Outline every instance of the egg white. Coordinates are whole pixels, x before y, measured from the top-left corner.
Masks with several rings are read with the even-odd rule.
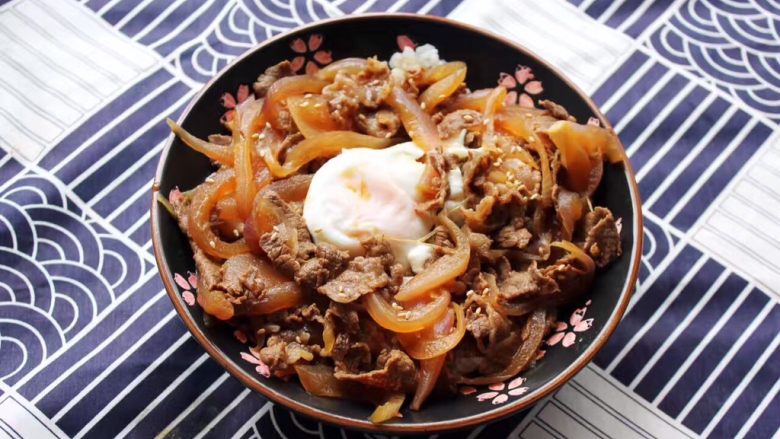
[[[426,257],[431,257],[425,249],[429,246],[415,242],[430,231],[432,227],[431,219],[415,210],[416,204],[421,199],[417,187],[424,170],[424,165],[418,161],[425,153],[411,141],[380,150],[361,148],[347,149],[324,164],[314,175],[303,207],[303,217],[315,242],[326,242],[348,252],[353,256],[361,255],[364,251],[360,244],[361,240],[377,235],[385,237],[391,245],[396,261],[408,267],[410,252],[415,271],[420,270]]]

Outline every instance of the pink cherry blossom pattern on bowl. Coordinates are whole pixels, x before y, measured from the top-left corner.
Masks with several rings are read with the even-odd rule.
[[[231,122],[235,114],[235,109],[237,105],[245,101],[249,96],[249,86],[245,84],[241,84],[234,95],[229,92],[224,92],[220,98],[222,106],[227,110],[219,120],[224,124]]]
[[[270,378],[271,374],[269,366],[262,361],[257,353],[251,349],[249,353],[245,352],[241,352],[240,355],[242,359],[251,364],[255,365],[255,371],[260,375],[266,378]]]
[[[323,43],[324,37],[320,34],[312,34],[307,38],[296,38],[290,43],[290,47],[297,55],[290,61],[293,71],[297,74],[305,65],[305,73],[311,75],[315,74],[322,67],[331,63],[332,59],[331,51],[319,50]]]
[[[593,318],[584,319],[584,317],[592,301],[588,300],[583,307],[575,309],[571,315],[568,322],[559,321],[556,326],[553,333],[546,341],[547,346],[554,346],[560,343],[564,348],[568,348],[574,345],[577,338],[577,334],[587,331],[593,326]]]
[[[518,104],[530,108],[534,107],[534,100],[532,96],[538,95],[543,92],[542,82],[534,79],[533,71],[530,67],[518,64],[513,74],[502,72],[499,74],[498,85],[505,87],[509,91],[504,101],[508,105]]]
[[[405,35],[397,35],[396,40],[399,50],[403,51],[406,47],[413,49],[417,48],[417,43],[412,40],[409,36]]]
[[[193,292],[197,290],[197,286],[198,280],[197,275],[193,273],[188,273],[187,279],[182,275],[178,273],[174,273],[174,279],[175,283],[183,290],[181,293],[182,298],[186,304],[190,306],[194,306],[196,302],[195,296]]]
[[[519,376],[505,382],[495,383],[487,386],[487,392],[480,393],[476,395],[477,401],[482,402],[489,401],[494,405],[502,404],[510,400],[511,397],[518,397],[528,392],[529,388],[522,385],[526,382],[526,378]],[[460,388],[461,395],[472,395],[478,391],[473,387],[465,386]]]

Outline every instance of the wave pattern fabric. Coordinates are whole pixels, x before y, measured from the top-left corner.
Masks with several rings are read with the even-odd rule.
[[[528,0],[171,0],[93,0],[73,1],[13,0],[0,4],[0,438],[213,437],[359,438],[366,435],[305,419],[250,392],[213,362],[181,325],[157,276],[149,237],[148,198],[154,170],[168,131],[163,118],[177,117],[202,84],[239,54],[269,37],[317,19],[368,12],[399,11],[447,16],[493,30],[542,53],[592,95],[619,132],[635,167],[645,210],[645,246],[639,285],[623,322],[595,361],[563,388],[525,412],[469,432],[439,437],[532,438],[770,437],[780,433],[780,165],[780,3],[774,0],[550,0],[541,3]]]

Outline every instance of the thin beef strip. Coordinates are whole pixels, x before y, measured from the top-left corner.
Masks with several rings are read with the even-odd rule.
[[[496,237],[496,242],[498,247],[510,249],[523,249],[527,247],[533,237],[532,235],[525,226],[525,219],[521,216],[517,216],[511,220],[509,224],[500,229]]]
[[[478,112],[473,110],[465,109],[451,112],[444,116],[437,126],[438,133],[442,139],[452,139],[460,135],[466,129],[466,139],[464,139],[464,144],[469,145],[473,142],[476,133],[482,129],[482,115]]]
[[[346,269],[335,278],[318,288],[318,292],[327,295],[331,300],[341,303],[348,303],[356,300],[363,295],[386,290],[393,294],[401,284],[405,270],[402,265],[396,263],[389,244],[384,239],[373,237],[361,243],[365,251],[365,256],[358,256],[350,261]]]
[[[338,379],[348,381],[361,383],[368,386],[384,390],[409,392],[414,390],[416,386],[416,377],[417,373],[415,365],[413,361],[407,354],[400,350],[396,349],[385,350],[381,352],[377,358],[375,369],[367,372],[353,373],[337,369],[333,375]]]
[[[358,310],[352,306],[338,303],[331,303],[325,314],[325,324],[332,327],[336,336],[334,347],[330,355],[335,365],[334,371],[336,379],[360,383],[385,390],[413,390],[416,382],[416,369],[412,360],[403,352],[395,348],[384,331],[369,318],[361,319]]]
[[[586,233],[584,248],[593,259],[597,266],[601,268],[604,267],[621,255],[621,245],[620,238],[613,215],[610,210],[602,207],[596,207],[593,211],[586,214],[584,220],[584,229]]]
[[[268,191],[264,196],[270,203],[271,208],[275,210],[277,217],[281,218],[283,227],[276,227],[273,231],[263,234],[260,238],[260,246],[275,266],[283,272],[293,277],[296,282],[308,287],[317,288],[329,279],[334,278],[349,258],[348,253],[337,249],[329,244],[325,243],[315,245],[301,216],[297,213],[273,191]],[[291,248],[290,241],[297,242],[297,248]],[[295,239],[290,239],[289,233],[296,233]]]
[[[380,109],[376,111],[362,112],[357,114],[357,126],[360,131],[366,134],[377,137],[388,138],[395,136],[401,126],[401,121],[395,112],[387,109]]]
[[[292,67],[290,62],[286,60],[267,68],[257,79],[253,85],[253,89],[257,98],[265,97],[271,85],[279,79],[283,77],[290,76],[294,74]]]
[[[425,190],[426,201],[418,203],[417,209],[423,212],[436,212],[443,208],[449,191],[449,186],[447,176],[447,164],[442,154],[433,152],[429,152],[426,156],[426,167],[422,178],[427,184]]]
[[[265,346],[259,350],[260,359],[270,367],[272,371],[280,371],[287,370],[301,359],[308,360],[320,354],[322,347],[322,340],[321,336],[324,319],[317,305],[313,304],[299,306],[295,308],[274,313],[266,317],[265,328],[273,328],[277,330],[267,336]]]
[[[549,296],[559,292],[559,287],[555,281],[534,267],[530,267],[525,271],[511,271],[505,278],[500,281],[499,286],[500,296],[507,301],[526,300],[530,300],[538,298],[541,296]]]
[[[540,100],[539,105],[546,110],[547,110],[552,117],[559,120],[566,120],[576,122],[576,120],[573,116],[569,115],[568,111],[562,106],[552,101],[548,100]]]
[[[385,271],[385,267],[380,257],[368,257],[358,256],[349,262],[346,270],[322,286],[317,289],[319,293],[327,295],[331,300],[341,303],[348,303],[356,300],[366,294],[373,293],[389,285],[392,281]]]

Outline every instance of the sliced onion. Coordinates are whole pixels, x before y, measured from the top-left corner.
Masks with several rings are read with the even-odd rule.
[[[202,288],[198,286],[197,301],[199,305],[200,305],[204,312],[220,320],[225,321],[233,318],[235,311],[233,304],[227,299],[222,291],[211,290],[204,287]]]
[[[442,355],[431,359],[420,361],[419,376],[418,386],[415,392],[410,408],[413,410],[420,410],[421,406],[430,395],[434,389],[446,360],[446,355]]]
[[[552,247],[556,247],[565,250],[581,264],[583,270],[587,276],[593,276],[595,269],[595,263],[589,255],[578,246],[568,241],[556,241],[549,244]]]
[[[238,126],[242,136],[249,138],[260,128],[259,121],[262,115],[262,111],[264,102],[263,99],[255,99],[251,97],[237,105],[236,110],[237,117],[240,121]]]
[[[483,122],[485,125],[485,129],[482,138],[482,146],[489,148],[493,148],[495,145],[495,117],[497,113],[504,104],[507,93],[506,88],[498,86],[493,90],[488,97],[483,113]]]
[[[326,357],[330,357],[335,346],[336,337],[334,329],[331,323],[326,320],[323,324],[323,347],[320,353],[321,356]]]
[[[243,138],[234,129],[234,148],[234,164],[233,168],[235,173],[236,187],[235,197],[239,214],[244,219],[248,217],[252,208],[252,204],[256,191],[254,179],[254,172],[252,160],[252,146],[249,138]]]
[[[345,399],[350,397],[349,393],[346,388],[345,384],[334,376],[333,368],[325,365],[295,365],[294,368],[304,389],[309,393],[316,396]]]
[[[329,83],[325,80],[306,75],[298,75],[281,78],[274,82],[269,89],[264,102],[262,116],[258,122],[269,123],[276,129],[282,128],[279,122],[278,115],[283,103],[291,96],[299,95],[303,95],[307,93],[320,93],[322,89]]]
[[[269,314],[296,306],[302,304],[304,300],[304,295],[299,285],[279,272],[266,259],[261,259],[256,265],[257,269],[255,273],[256,279],[263,282],[266,288],[260,298],[252,305],[247,313],[249,315],[262,315]]]
[[[434,83],[423,92],[419,97],[420,107],[430,114],[431,114],[438,105],[454,93],[461,85],[465,79],[467,70],[465,66],[457,70],[451,74],[442,78]]]
[[[407,333],[419,331],[434,324],[437,321],[446,313],[451,299],[450,293],[445,290],[440,290],[435,298],[428,303],[422,306],[407,310],[397,310],[386,301],[381,295],[374,293],[365,295],[362,300],[367,312],[377,324],[386,329],[398,333]],[[399,311],[403,316],[399,315]]]
[[[387,102],[399,115],[403,125],[409,135],[416,144],[427,151],[439,148],[441,143],[436,126],[430,116],[421,109],[420,105],[413,99],[400,87],[395,86],[387,98]]]
[[[467,68],[466,63],[461,61],[453,61],[451,62],[447,62],[424,70],[420,78],[415,81],[418,85],[428,85],[439,81],[451,75],[459,70]]]
[[[253,204],[252,216],[254,223],[255,232],[259,238],[265,234],[274,231],[280,235],[283,241],[290,250],[291,254],[296,255],[298,247],[298,234],[294,224],[285,224],[284,212],[281,211],[280,207],[271,201],[268,196],[268,191],[257,195]]]
[[[317,135],[325,132],[338,130],[342,127],[332,118],[329,110],[327,100],[321,95],[314,95],[309,97],[299,96],[294,96],[287,99],[287,108],[297,128],[305,138],[311,138]]]
[[[288,150],[286,159],[283,165],[279,163],[273,155],[266,148],[261,152],[271,173],[278,178],[288,177],[313,160],[320,158],[328,158],[336,155],[344,149],[362,147],[376,149],[385,148],[393,143],[390,139],[374,137],[350,131],[332,131],[322,133],[311,138],[303,140]]]
[[[484,111],[486,107],[488,98],[493,90],[492,88],[487,88],[474,91],[473,92],[459,95],[446,104],[446,108],[448,111],[452,111],[464,109],[468,109],[480,112]]]
[[[401,392],[390,396],[386,402],[377,407],[369,418],[372,423],[377,424],[384,422],[397,417],[403,404],[405,397]]]
[[[218,219],[225,221],[235,221],[242,220],[238,212],[237,204],[235,198],[232,196],[226,196],[218,201],[216,206],[218,213]]]
[[[181,127],[170,119],[165,119],[173,133],[177,136],[189,147],[205,155],[210,159],[225,165],[232,165],[233,161],[233,154],[232,145],[222,145],[209,142],[196,137]]]
[[[497,115],[504,105],[507,92],[506,88],[500,86],[491,90],[490,94],[487,97],[485,107],[483,110],[483,118],[487,121],[492,122],[496,114]]]
[[[556,209],[563,229],[565,239],[570,240],[574,232],[574,228],[576,224],[580,219],[584,212],[584,204],[580,195],[574,192],[559,187]]]
[[[541,198],[542,204],[544,207],[548,207],[552,206],[552,194],[553,178],[546,147],[541,141],[534,141],[529,144],[537,153],[540,158],[540,164],[542,177]]]
[[[443,336],[432,331],[426,331],[426,333],[402,334],[398,334],[398,339],[407,354],[412,358],[419,360],[426,360],[443,355],[453,349],[459,344],[466,332],[466,327],[464,313],[461,306],[454,303],[453,306],[455,312],[457,324],[455,330],[448,334]]]
[[[421,272],[414,276],[411,280],[400,287],[399,292],[395,295],[395,299],[401,301],[407,301],[416,299],[446,284],[464,273],[468,266],[470,255],[470,247],[468,237],[457,225],[444,214],[440,214],[438,218],[440,223],[446,227],[449,233],[453,237],[456,246],[453,253],[444,255],[437,259]]]
[[[212,177],[213,181],[205,181],[196,192],[190,206],[188,225],[188,231],[191,238],[199,248],[212,257],[226,259],[232,256],[249,252],[249,248],[243,238],[231,243],[222,240],[211,230],[211,214],[219,199],[235,189],[235,179],[233,170],[224,170],[217,173]]]
[[[623,161],[625,157],[617,137],[614,133],[602,127],[588,124],[584,125],[569,121],[560,120],[551,125],[546,131],[555,145],[559,148],[563,147],[585,149],[593,155],[604,156],[611,163],[618,163]]]
[[[330,81],[334,80],[338,72],[344,72],[348,74],[357,74],[365,70],[368,64],[367,60],[363,58],[345,58],[334,62],[320,69],[315,76],[318,78]]]
[[[446,359],[446,354],[443,354],[430,359],[420,361],[418,379],[418,383],[410,408],[413,410],[419,410],[422,405],[432,392],[435,387]],[[455,321],[454,312],[448,311],[442,319],[434,325],[430,331],[437,336],[444,336],[450,333],[453,328]]]

